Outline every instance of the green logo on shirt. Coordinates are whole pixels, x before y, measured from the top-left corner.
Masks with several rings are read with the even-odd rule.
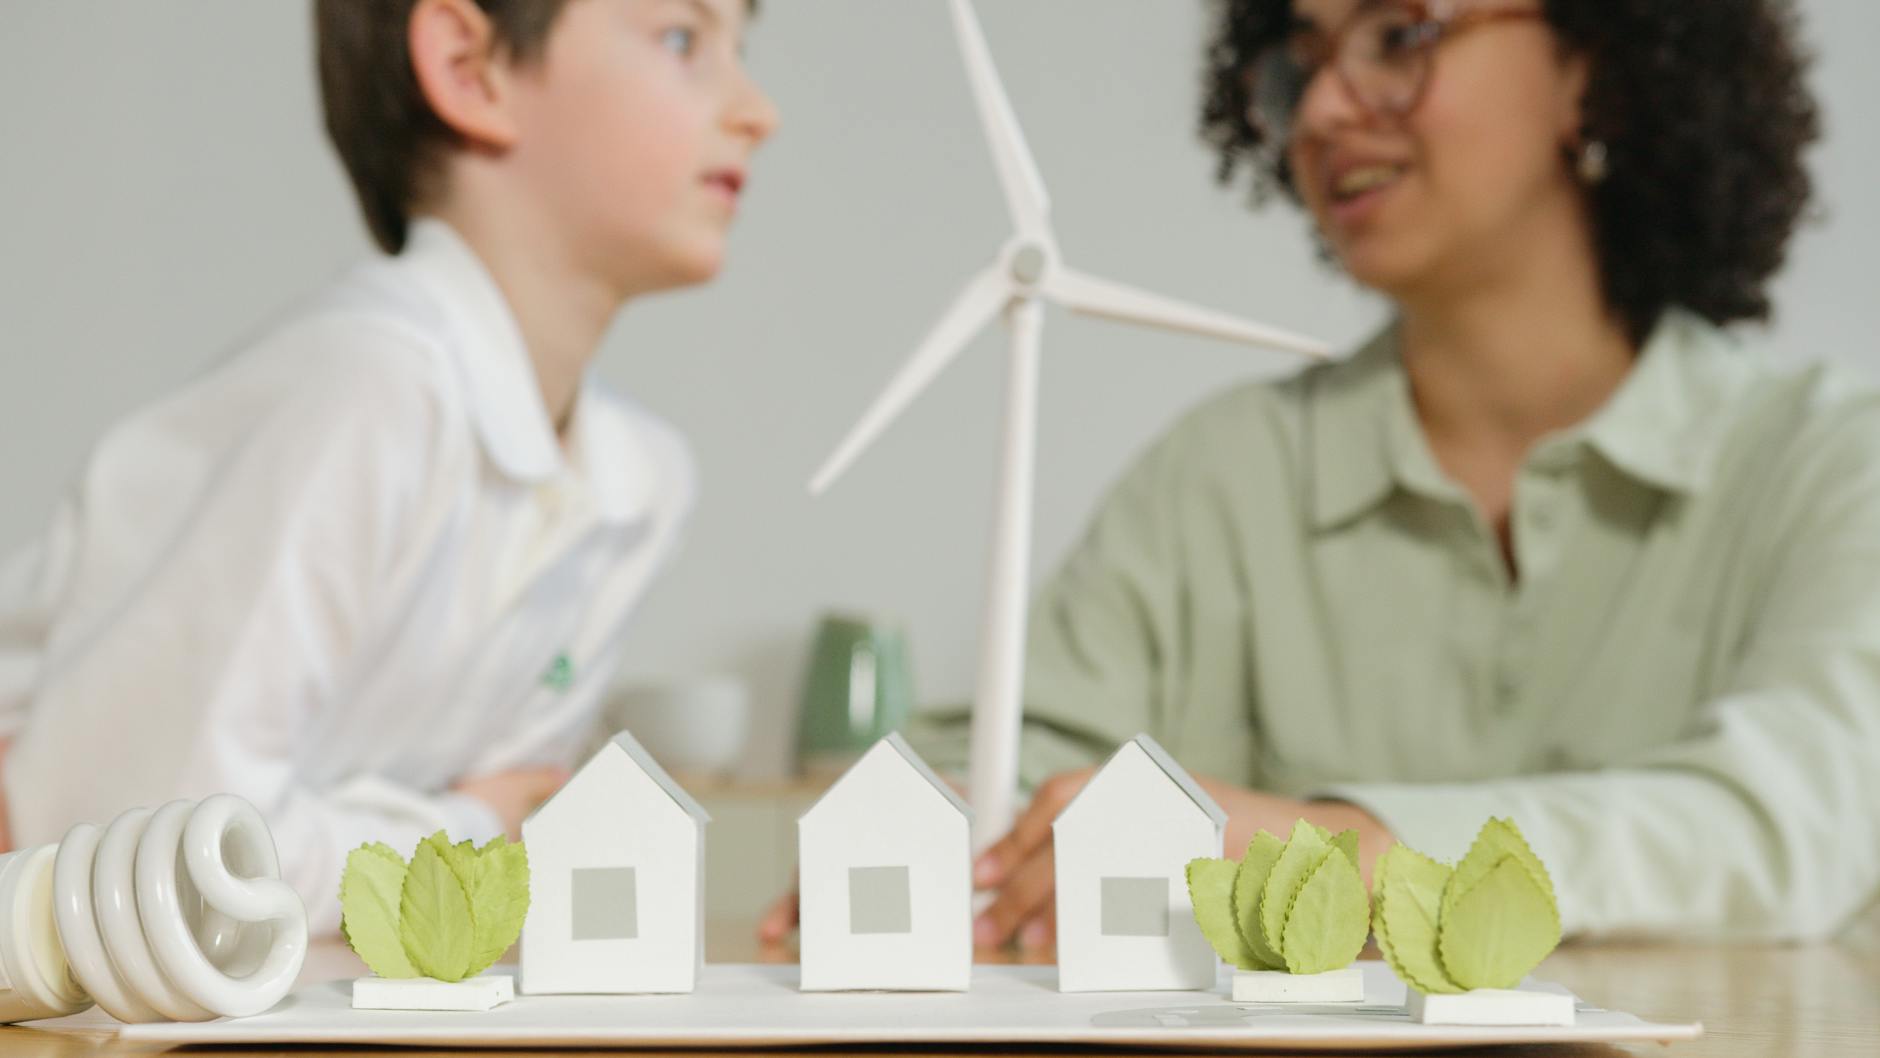
[[[573,684],[575,676],[573,662],[566,651],[557,655],[544,674],[542,680],[544,686],[559,692],[567,691]]]

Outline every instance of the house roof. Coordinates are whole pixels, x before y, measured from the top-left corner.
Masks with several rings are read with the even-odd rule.
[[[885,744],[893,750],[922,778],[926,781],[970,821],[973,817],[973,811],[963,798],[923,760],[898,732],[890,734],[877,742],[877,746]],[[847,773],[803,813],[804,818],[815,812],[842,784]],[[868,752],[875,751],[873,746]]]
[[[689,816],[699,823],[711,822],[711,816],[645,749],[629,732],[623,730],[609,740],[609,744],[618,748]],[[530,814],[530,818],[544,810],[562,795],[559,791]],[[604,746],[595,755],[596,760],[608,748]]]
[[[701,804],[667,773],[628,731],[623,730],[609,741],[621,748],[637,764],[690,816],[700,822],[709,822],[711,817]]]
[[[889,734],[884,741],[904,758],[912,767],[961,812],[971,819],[974,813],[966,801],[919,756],[901,734],[897,732]]]
[[[1123,744],[1105,762],[1099,774],[1125,749],[1132,744],[1140,748],[1150,761],[1170,779],[1217,827],[1224,826],[1227,820],[1226,813],[1167,752],[1156,740],[1144,732]],[[1082,796],[1082,791],[1059,814],[1067,814]]]

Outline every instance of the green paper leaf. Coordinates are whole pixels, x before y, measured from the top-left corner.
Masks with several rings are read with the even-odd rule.
[[[1196,922],[1202,933],[1223,961],[1239,969],[1264,969],[1247,950],[1234,923],[1232,907],[1232,891],[1239,864],[1232,860],[1219,858],[1199,858],[1189,861],[1186,871],[1189,893]]]
[[[1549,903],[1555,904],[1555,896],[1550,878],[1544,866],[1528,845],[1511,820],[1490,819],[1480,829],[1469,851],[1456,866],[1451,886],[1445,894],[1442,912],[1447,917],[1456,901],[1471,889],[1506,856],[1515,856],[1538,881]]]
[[[1509,854],[1516,857],[1540,885],[1550,904],[1557,906],[1557,898],[1549,872],[1542,861],[1532,849],[1511,819],[1491,819],[1484,826],[1483,831],[1492,835]]]
[[[1324,842],[1343,849],[1355,867],[1359,861],[1359,841],[1358,832],[1352,828],[1335,834],[1327,828],[1313,823],[1313,830]]]
[[[1348,859],[1354,868],[1359,866],[1359,835],[1356,829],[1348,829],[1329,839],[1334,846],[1345,852]]]
[[[441,830],[423,839],[422,843],[432,846],[463,885],[467,893],[474,875],[477,853],[474,843],[468,840],[455,843],[449,841],[445,831]]]
[[[402,945],[411,963],[421,974],[449,982],[463,980],[468,969],[474,932],[466,886],[446,858],[459,858],[440,834],[419,843],[407,871],[401,895],[400,926]]]
[[[1506,855],[1471,887],[1452,900],[1446,892],[1438,942],[1447,977],[1463,988],[1513,988],[1553,950],[1560,940],[1560,922],[1550,893],[1517,855]],[[1460,879],[1460,869],[1450,882],[1452,892]]]
[[[1439,917],[1445,889],[1452,875],[1451,868],[1398,843],[1384,853],[1376,864],[1374,880],[1377,897],[1375,930],[1381,952],[1395,973],[1407,984],[1429,995],[1463,991],[1445,973],[1439,951]]]
[[[407,870],[406,862],[395,850],[381,843],[370,843],[353,850],[347,858],[339,887],[342,912],[341,931],[347,943],[375,974],[384,978],[412,978],[420,976],[403,951],[399,927],[401,894]]]
[[[475,976],[495,963],[519,936],[529,905],[529,869],[525,847],[521,843],[510,844],[505,837],[497,836],[475,853],[472,881],[468,888],[469,907],[473,930],[470,959],[464,976]]]
[[[1272,949],[1284,958],[1284,932],[1285,918],[1298,892],[1324,855],[1332,850],[1329,842],[1320,836],[1318,828],[1302,819],[1296,823],[1284,850],[1269,875],[1262,892],[1258,916],[1265,940]]]
[[[1397,963],[1383,920],[1383,886],[1381,874],[1375,874],[1370,898],[1373,935],[1385,962],[1394,969]]]
[[[1285,848],[1284,842],[1262,828],[1254,837],[1241,860],[1232,891],[1233,918],[1244,945],[1259,969],[1280,970],[1285,968],[1285,961],[1266,941],[1259,919],[1259,908],[1266,881]]]
[[[1346,967],[1358,956],[1370,931],[1369,901],[1356,865],[1337,848],[1328,849],[1298,892],[1285,918],[1283,948],[1287,971],[1296,974],[1315,974]]]

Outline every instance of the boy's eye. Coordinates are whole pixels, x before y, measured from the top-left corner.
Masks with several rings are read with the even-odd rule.
[[[698,32],[690,27],[674,27],[664,31],[661,36],[661,45],[677,55],[688,58],[696,50]]]

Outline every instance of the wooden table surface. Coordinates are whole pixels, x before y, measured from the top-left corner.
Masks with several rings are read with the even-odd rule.
[[[1667,1047],[1552,1046],[1504,1047],[1473,1053],[1503,1057],[1583,1058],[1658,1053],[1670,1058],[1792,1058],[1880,1056],[1880,908],[1829,944],[1726,946],[1648,943],[1567,944],[1548,959],[1536,975],[1565,985],[1590,1002],[1661,1022],[1703,1022],[1705,1037]],[[94,1054],[149,1054],[163,1048],[120,1043],[113,1038],[110,1019],[96,1012],[32,1027],[0,1027],[0,1055],[4,1058],[65,1058]],[[749,923],[714,922],[707,930],[707,958],[713,962],[792,962],[793,950],[758,946]],[[315,946],[301,977],[303,984],[360,975],[364,968],[337,942]],[[259,1051],[219,1048],[189,1052],[231,1057],[283,1052],[310,1058],[328,1054],[375,1054],[401,1058],[446,1052],[412,1049],[333,1050],[304,1047]],[[1027,1052],[1010,1048],[978,1047],[954,1049],[986,1058]],[[907,1050],[842,1048],[840,1055],[911,1053]],[[561,1050],[540,1053],[561,1058],[588,1052]],[[1015,961],[982,952],[979,961]],[[534,1051],[489,1052],[511,1058]],[[1041,1052],[1061,1056],[1067,1047]]]

